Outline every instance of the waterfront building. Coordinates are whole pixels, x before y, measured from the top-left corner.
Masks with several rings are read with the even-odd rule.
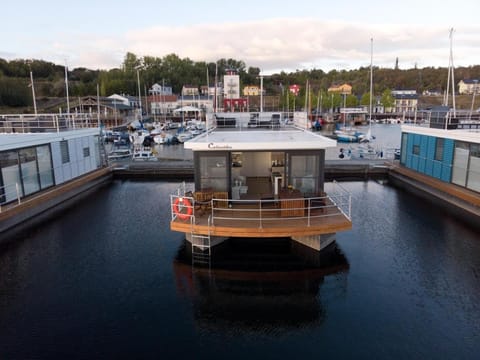
[[[243,95],[246,96],[259,96],[261,90],[259,86],[255,85],[248,85],[243,88]]]
[[[183,97],[188,96],[199,96],[199,90],[197,86],[185,84],[182,88],[181,94]]]
[[[150,95],[172,95],[173,93],[172,87],[167,85],[161,85],[157,83],[156,83],[152,85],[152,86],[148,91]]]
[[[342,84],[334,84],[328,88],[327,92],[330,93],[336,93],[340,94],[351,95],[352,93],[352,86],[346,83]]]
[[[418,95],[415,90],[392,90],[391,93],[394,99],[394,112],[398,114],[403,114],[408,113],[412,114],[417,111],[418,103]]]
[[[462,79],[458,84],[458,91],[460,95],[465,94],[469,95],[478,94],[478,86],[479,80],[477,79]]]

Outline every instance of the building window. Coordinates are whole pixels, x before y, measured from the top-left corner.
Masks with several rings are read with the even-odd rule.
[[[89,157],[90,157],[90,148],[88,147],[84,147],[83,150],[83,156],[84,158]]]
[[[420,155],[420,146],[418,145],[413,145],[413,155]]]
[[[435,160],[439,161],[443,161],[444,145],[444,139],[442,138],[437,138],[436,141],[435,156]]]
[[[60,141],[60,149],[62,161],[62,164],[69,163],[70,161],[69,150],[68,145],[68,141],[64,140],[62,141]]]

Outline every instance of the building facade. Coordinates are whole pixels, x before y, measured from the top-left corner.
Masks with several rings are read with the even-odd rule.
[[[465,80],[461,80],[458,84],[458,88],[459,94],[468,94],[466,95],[478,94],[479,88],[478,90],[479,80],[477,79],[463,79]]]
[[[417,111],[418,103],[418,95],[415,90],[392,90],[391,93],[394,99],[394,108],[393,112],[400,113],[413,113]]]

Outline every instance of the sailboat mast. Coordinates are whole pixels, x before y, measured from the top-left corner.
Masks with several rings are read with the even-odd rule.
[[[450,66],[451,78],[451,83],[452,97],[453,115],[456,116],[455,92],[454,68],[453,57],[453,33],[454,29],[452,28],[450,31],[450,60],[451,68]]]
[[[373,90],[373,38],[371,38],[371,55],[370,74],[370,90],[369,109],[369,126],[371,130],[372,114],[372,110]]]

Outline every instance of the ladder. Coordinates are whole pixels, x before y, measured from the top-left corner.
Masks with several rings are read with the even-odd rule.
[[[208,225],[209,230],[207,235],[196,234],[193,229],[194,220],[192,215],[191,239],[192,253],[192,265],[198,265],[207,266],[207,264],[210,269],[211,263],[211,247],[210,224],[210,216],[208,220]]]

